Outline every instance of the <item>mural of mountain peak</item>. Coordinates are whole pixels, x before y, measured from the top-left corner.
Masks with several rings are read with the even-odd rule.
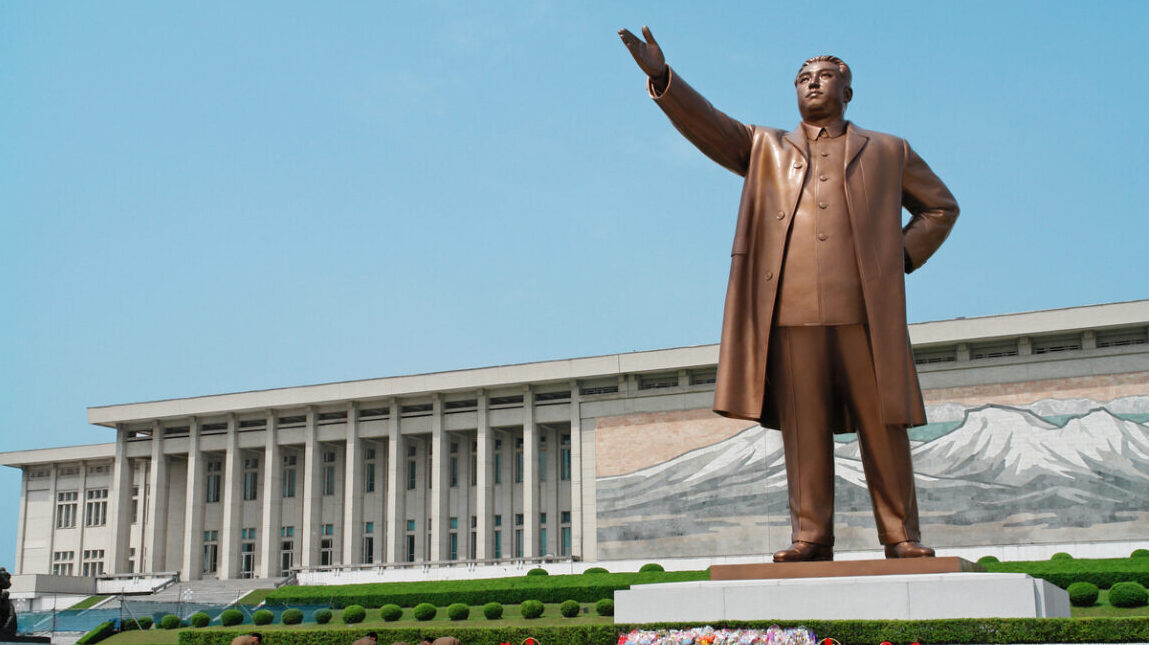
[[[929,424],[912,431],[916,483],[925,539],[940,546],[963,546],[1142,539],[1149,531],[1149,397],[1136,395],[1100,402],[1089,398],[1045,398],[1026,405],[971,405],[945,403],[928,407]],[[636,557],[639,553],[694,555],[766,553],[789,539],[786,484],[780,432],[746,424],[731,436],[636,471],[597,478],[599,548],[611,557]],[[845,434],[836,451],[836,530],[839,550],[873,548],[872,516],[856,438]]]

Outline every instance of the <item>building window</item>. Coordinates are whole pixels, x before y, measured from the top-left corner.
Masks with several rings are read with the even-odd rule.
[[[494,480],[495,484],[502,484],[503,457],[502,452],[497,447],[494,457]]]
[[[514,471],[514,483],[520,483],[523,481],[523,442],[522,438],[518,438],[516,443]]]
[[[470,486],[477,486],[477,442],[472,442],[470,465]]]
[[[104,488],[102,489],[91,489],[86,492],[86,500],[85,525],[90,527],[95,526],[105,526],[107,518],[107,507],[108,489]]]
[[[97,550],[83,550],[82,572],[82,576],[91,577],[102,575],[104,572],[104,549]]]
[[[539,514],[539,523],[540,527],[539,532],[539,542],[538,555],[545,555],[548,553],[547,544],[547,515],[545,512]]]
[[[218,503],[220,498],[221,484],[222,461],[214,460],[206,463],[205,492],[205,503]]]
[[[323,487],[322,494],[326,496],[330,496],[335,494],[336,481],[335,468],[332,464],[324,467],[323,472]]]
[[[560,480],[568,482],[571,478],[571,438],[570,434],[564,434],[561,439],[560,452]]]
[[[406,537],[406,562],[415,562],[415,536],[409,533]]]
[[[134,485],[132,489],[131,506],[131,523],[134,524],[138,523],[139,519],[139,487]]]
[[[539,446],[538,465],[539,473],[538,477],[539,481],[547,481],[547,461],[546,436],[539,438]]]
[[[364,493],[371,493],[375,491],[376,475],[375,452],[374,448],[369,448],[365,450],[364,473]]]
[[[409,459],[407,465],[407,490],[416,490],[417,479],[416,460],[412,459]]]
[[[330,523],[322,524],[321,529],[321,534],[326,536],[330,536],[334,534],[334,525]]]
[[[328,450],[323,452],[323,457],[322,459],[324,463],[335,463],[337,458],[336,452],[332,450]]]
[[[458,533],[454,531],[449,533],[449,559],[453,561],[458,559]]]
[[[459,474],[459,470],[458,457],[453,455],[449,458],[449,485],[453,488],[458,486]]]
[[[257,500],[258,491],[258,466],[259,460],[255,458],[244,459],[243,499],[247,501]]]
[[[296,455],[285,455],[283,458],[283,467],[281,481],[281,492],[283,498],[294,498],[296,493],[296,471],[297,459]]]
[[[515,528],[514,531],[514,557],[520,558],[523,557],[523,531],[522,527],[524,518],[523,514],[515,514],[514,519]]]
[[[320,544],[320,566],[331,566],[333,563],[333,539],[329,538],[322,538]]]
[[[371,564],[374,562],[374,537],[369,535],[363,537],[363,546],[362,563]]]
[[[241,544],[240,577],[245,578],[254,578],[255,546],[254,541],[256,537],[256,528],[245,528],[241,530],[242,541]]]
[[[214,530],[204,532],[203,558],[202,569],[203,573],[213,573],[217,570],[218,562],[218,531]]]
[[[470,533],[468,546],[469,548],[469,558],[474,561],[477,557],[477,516],[471,514],[470,521]]]
[[[571,511],[561,511],[560,516],[560,556],[569,556],[571,553]]]
[[[74,528],[76,523],[78,500],[78,491],[66,491],[57,493],[56,524],[56,528]]]
[[[281,557],[280,568],[281,574],[286,574],[294,565],[294,543],[293,539],[294,531],[294,526],[281,526]]]
[[[67,576],[72,576],[74,572],[74,567],[75,551],[59,551],[53,553],[53,558],[52,575]]]

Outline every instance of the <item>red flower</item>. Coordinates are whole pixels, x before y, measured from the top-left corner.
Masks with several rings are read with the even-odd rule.
[[[888,641],[882,641],[881,645],[893,645]]]

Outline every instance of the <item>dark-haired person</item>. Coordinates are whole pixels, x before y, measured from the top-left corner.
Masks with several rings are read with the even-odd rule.
[[[252,632],[252,633],[235,637],[231,642],[231,645],[260,645],[262,642],[262,637],[260,633]]]

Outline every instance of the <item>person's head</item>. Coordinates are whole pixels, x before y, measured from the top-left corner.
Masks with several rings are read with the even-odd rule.
[[[249,636],[255,639],[257,643],[262,643],[262,637],[261,633],[253,632],[249,634]]]
[[[365,634],[365,637],[369,638],[375,641],[378,641],[378,637],[376,632],[371,631]]]
[[[832,120],[843,117],[848,103],[852,98],[852,74],[847,64],[835,56],[824,55],[811,58],[804,62],[797,74],[794,82],[796,90],[799,110],[804,121]]]

